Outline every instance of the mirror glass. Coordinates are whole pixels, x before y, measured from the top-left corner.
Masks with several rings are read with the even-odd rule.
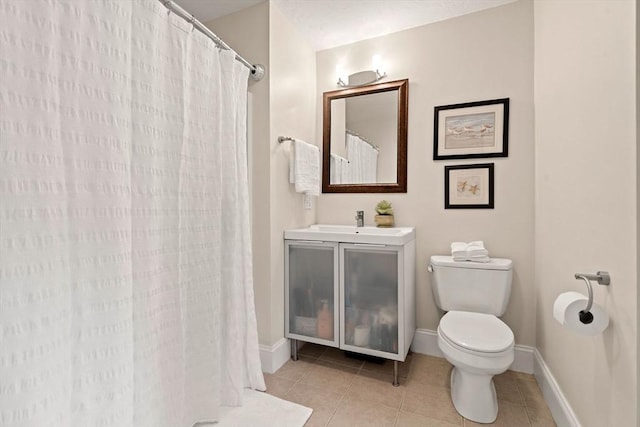
[[[407,113],[408,97],[408,79],[391,82],[375,84],[323,93],[323,192],[406,192]]]

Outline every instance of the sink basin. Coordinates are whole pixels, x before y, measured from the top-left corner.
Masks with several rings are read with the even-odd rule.
[[[401,228],[383,228],[368,226],[358,227],[354,226],[332,225],[317,224],[309,226],[309,229],[316,230],[323,232],[351,233],[377,235],[398,235],[406,232],[408,228],[407,227]]]
[[[287,230],[284,233],[285,239],[309,240],[318,241],[329,241],[368,244],[378,244],[401,245],[411,240],[415,239],[415,227],[398,227],[382,228],[370,226],[359,227],[344,225],[335,225],[315,224],[306,228]]]

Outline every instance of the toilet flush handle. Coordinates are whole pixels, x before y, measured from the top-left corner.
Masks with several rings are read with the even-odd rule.
[[[433,271],[433,266],[430,264],[429,263],[427,270],[430,273],[434,272]]]

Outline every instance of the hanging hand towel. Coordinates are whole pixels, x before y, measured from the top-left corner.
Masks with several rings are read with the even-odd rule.
[[[295,140],[292,145],[292,157],[290,163],[290,182],[294,183],[296,192],[300,192],[313,196],[318,196],[320,193],[320,149],[316,146],[300,140]]]

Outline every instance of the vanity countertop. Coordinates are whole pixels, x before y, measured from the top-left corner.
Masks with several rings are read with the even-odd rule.
[[[351,243],[401,245],[415,239],[415,227],[391,227],[387,228],[371,226],[356,227],[355,225],[339,225],[315,224],[305,228],[285,230],[284,235],[285,239],[307,240],[314,241],[329,241]]]

